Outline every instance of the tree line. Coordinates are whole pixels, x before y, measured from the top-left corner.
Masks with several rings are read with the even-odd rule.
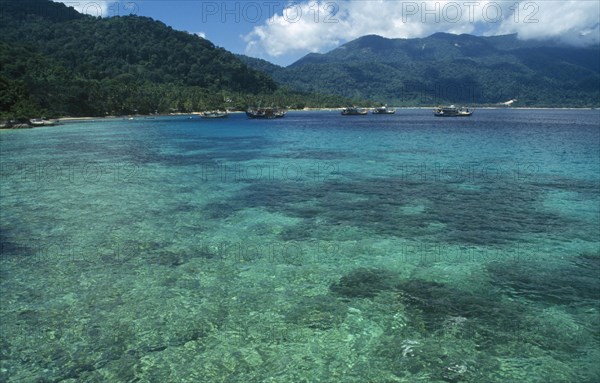
[[[214,46],[210,41],[188,33],[174,30],[162,23],[145,17],[130,16],[101,19],[66,11],[64,5],[46,0],[30,0],[24,1],[6,0],[0,15],[0,118],[21,120],[34,117],[79,116],[95,116],[187,112],[211,109],[243,109],[259,103],[293,107],[322,107],[337,106],[346,103],[345,98],[293,91],[279,85],[268,75],[251,68],[225,49]]]

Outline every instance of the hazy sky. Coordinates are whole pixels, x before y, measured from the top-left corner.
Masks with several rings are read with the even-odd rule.
[[[80,12],[103,17],[132,14],[151,17],[161,21],[175,29],[198,34],[234,53],[242,53],[262,58],[281,65],[287,65],[310,52],[326,52],[348,41],[367,34],[376,34],[391,38],[404,38],[425,37],[436,32],[465,33],[480,35],[492,35],[516,33],[523,39],[554,39],[568,44],[579,45],[599,44],[600,38],[600,2],[594,0],[562,1],[398,1],[391,0],[281,1],[247,1],[153,0],[113,1],[61,0],[61,2],[74,7]]]

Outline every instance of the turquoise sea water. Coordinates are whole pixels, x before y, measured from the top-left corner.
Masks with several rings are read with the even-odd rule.
[[[291,112],[282,120],[254,121],[237,114],[222,120],[203,120],[184,116],[69,123],[51,128],[0,132],[1,166],[0,381],[15,382],[594,382],[600,380],[599,282],[600,270],[600,115],[598,111],[483,109],[466,119],[437,119],[427,110],[400,110],[393,116],[341,117],[338,112]]]

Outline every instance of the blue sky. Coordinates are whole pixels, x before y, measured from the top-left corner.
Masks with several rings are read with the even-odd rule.
[[[265,59],[280,65],[288,65],[310,52],[325,52],[363,35],[376,34],[390,38],[406,38],[425,37],[436,32],[465,33],[480,35],[493,35],[516,33],[523,39],[551,39],[573,45],[587,45],[600,43],[600,2],[591,0],[533,1],[518,0],[504,1],[441,1],[369,0],[308,0],[288,1],[268,0],[252,1],[220,0],[216,1],[184,0],[124,0],[114,1],[84,0],[54,0],[72,6],[81,12],[104,17],[132,14],[151,17],[179,30],[195,33],[230,51]]]

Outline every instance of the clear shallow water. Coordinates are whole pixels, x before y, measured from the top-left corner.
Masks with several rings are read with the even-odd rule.
[[[0,132],[1,167],[1,381],[280,382],[593,382],[600,379],[599,359],[600,117],[597,111],[480,110],[470,119],[436,119],[426,110],[403,110],[392,116],[343,117],[335,112],[292,112],[283,120],[253,121],[239,115],[216,121],[178,117],[74,123],[46,129]]]

